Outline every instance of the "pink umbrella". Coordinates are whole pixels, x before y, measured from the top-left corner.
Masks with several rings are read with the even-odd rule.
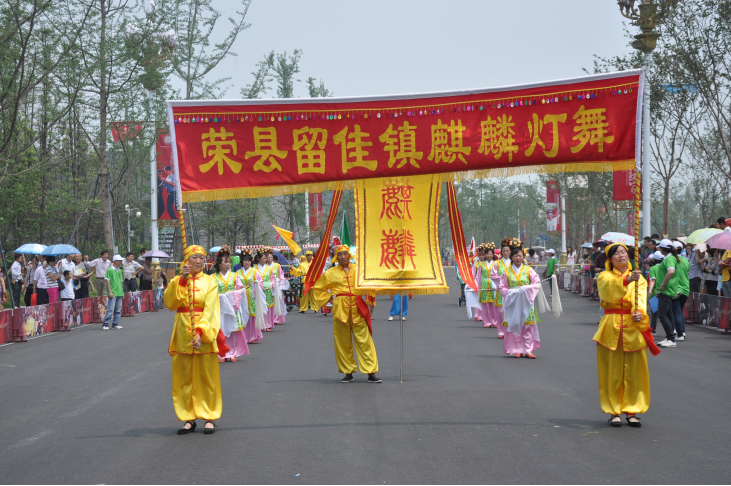
[[[727,250],[731,250],[731,233],[725,231],[713,236],[706,240],[706,245],[710,248],[722,249]]]

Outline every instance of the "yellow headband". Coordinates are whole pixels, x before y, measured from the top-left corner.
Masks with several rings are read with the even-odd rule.
[[[606,270],[610,271],[612,268],[611,258],[609,256],[609,250],[613,247],[618,245],[624,247],[627,252],[629,250],[628,249],[626,245],[622,243],[617,242],[609,245],[605,248],[605,254],[607,257],[607,261],[606,259],[605,266]],[[630,271],[632,270],[632,266],[631,262],[628,262],[629,269]]]
[[[194,255],[198,254],[204,256],[207,254],[204,248],[198,245],[192,245],[187,247],[184,251],[183,258],[183,265],[187,265],[189,258]]]
[[[313,255],[313,252],[311,251],[307,251],[305,254],[305,256],[309,255]]]
[[[350,247],[347,245],[342,245],[338,246],[335,252],[336,255],[341,252],[345,251],[349,253],[350,251]]]

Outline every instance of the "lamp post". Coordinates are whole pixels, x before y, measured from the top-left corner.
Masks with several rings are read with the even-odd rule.
[[[142,29],[133,23],[128,25],[127,40],[136,47],[140,47],[139,60],[143,68],[143,72],[140,76],[140,82],[147,91],[150,115],[154,114],[154,92],[164,84],[166,75],[163,73],[166,63],[171,57],[176,41],[175,31],[167,25],[157,25],[157,16],[155,12],[155,0],[146,0],[146,25]],[[157,198],[157,152],[156,148],[158,136],[156,125],[153,118],[153,141],[150,151],[151,215],[151,250],[159,250],[157,219],[158,215]],[[151,32],[156,27],[161,32]],[[144,36],[141,41],[138,36]]]
[[[650,136],[650,97],[649,72],[652,52],[656,47],[660,34],[655,31],[656,27],[661,24],[679,0],[617,0],[622,15],[640,28],[641,33],[635,36],[632,46],[644,54],[643,66],[645,70],[643,109],[643,122],[642,177],[642,235],[636,235],[637,238],[651,235],[651,191],[650,154],[649,140]]]

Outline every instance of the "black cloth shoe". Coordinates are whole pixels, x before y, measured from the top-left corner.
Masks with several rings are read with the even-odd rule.
[[[343,378],[341,379],[341,383],[347,383],[355,381],[353,375],[349,373],[350,374],[345,374]]]
[[[369,374],[368,380],[368,383],[382,383],[382,380],[378,378],[375,374]]]
[[[204,434],[209,435],[215,433],[215,430],[217,426],[214,421],[208,420],[206,422],[206,426],[209,422],[210,423],[214,426],[211,428],[205,428],[204,426]]]
[[[179,435],[187,435],[185,434],[191,433],[195,431],[197,425],[195,421],[186,421],[186,424],[192,424],[191,428],[182,428],[177,431],[178,436]]]

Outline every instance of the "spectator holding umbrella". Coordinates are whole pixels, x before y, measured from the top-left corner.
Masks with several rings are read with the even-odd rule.
[[[153,271],[151,266],[152,262],[152,257],[145,257],[144,264],[142,267],[142,274],[140,290],[152,290],[153,288],[152,284],[153,278]]]
[[[33,256],[29,261],[25,268],[26,272],[25,277],[25,283],[26,289],[24,297],[24,302],[26,307],[30,307],[31,305],[32,296],[35,292],[34,281],[34,277],[35,271],[40,264],[40,262],[37,256]]]
[[[47,286],[45,267],[46,265],[44,256],[38,255],[40,263],[34,271],[33,280],[33,294],[37,295],[36,305],[49,304],[49,298]]]
[[[62,276],[56,269],[56,257],[53,255],[47,255],[45,264],[44,265],[44,269],[46,276],[48,299],[48,303],[53,304],[58,302],[59,296],[59,284],[58,282]]]

